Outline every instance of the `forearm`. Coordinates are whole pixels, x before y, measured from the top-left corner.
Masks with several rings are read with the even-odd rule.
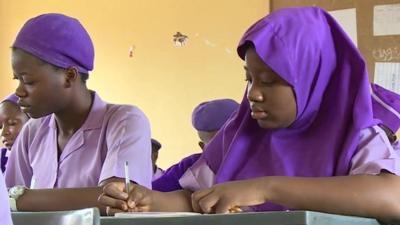
[[[400,216],[400,178],[390,174],[383,174],[378,176],[368,175],[319,178],[274,177],[259,178],[266,188],[266,200],[275,203],[283,205],[289,208],[304,210],[311,210],[331,213],[370,217],[386,220],[398,220]]]
[[[151,209],[151,211],[158,212],[156,211],[162,212],[160,211],[169,212],[192,212],[193,210],[191,204],[191,192],[190,192],[186,190],[178,190],[180,191],[167,192],[163,192],[153,191],[153,205]]]
[[[19,211],[52,211],[71,210],[92,207],[98,207],[101,211],[103,215],[105,211],[105,207],[99,204],[97,200],[99,195],[102,193],[102,187],[95,187],[91,188],[74,188],[52,189],[30,189],[26,190],[24,194],[17,200],[17,207]]]

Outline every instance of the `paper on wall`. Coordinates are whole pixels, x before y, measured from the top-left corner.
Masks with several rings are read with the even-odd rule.
[[[400,4],[392,4],[388,5],[378,5],[374,7],[373,24],[373,30],[374,36],[391,35],[399,35],[400,33]]]
[[[385,47],[377,47],[372,50],[372,54],[375,60],[378,61],[383,62],[400,61],[400,44],[399,46]]]
[[[400,63],[387,63],[377,62],[379,63],[375,63],[375,67],[374,82],[375,83],[385,88],[400,94]]]
[[[336,20],[342,27],[347,34],[351,39],[355,45],[356,47],[357,45],[357,31],[356,14],[356,10],[355,8],[351,8],[349,9],[337,10],[328,12],[336,19]]]

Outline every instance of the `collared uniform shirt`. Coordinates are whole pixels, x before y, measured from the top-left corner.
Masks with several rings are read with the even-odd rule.
[[[351,167],[348,175],[356,175],[365,174],[376,175],[382,172],[388,172],[400,176],[400,148],[398,143],[395,143],[392,147],[384,131],[378,126],[374,126],[362,130],[360,134],[360,139],[357,152],[353,157],[351,161]],[[179,185],[184,189],[195,191],[202,189],[209,188],[215,184],[215,174],[207,164],[203,156],[200,156],[198,160],[194,162],[192,166],[186,169],[185,173],[179,178]]]
[[[98,186],[102,181],[112,177],[124,178],[124,162],[129,161],[129,173],[131,181],[147,187],[151,188],[152,172],[150,134],[150,126],[147,118],[141,110],[133,106],[109,104],[101,100],[99,96],[94,93],[94,99],[88,116],[81,128],[76,131],[65,146],[60,156],[58,158],[57,135],[57,127],[54,114],[38,119],[31,119],[24,127],[18,136],[12,148],[5,175],[7,186],[23,185],[29,187],[34,176],[35,182],[35,188],[58,188],[89,187]]]

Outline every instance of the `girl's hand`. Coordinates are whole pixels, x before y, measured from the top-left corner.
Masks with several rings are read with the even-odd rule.
[[[215,185],[210,188],[197,191],[192,194],[192,206],[194,211],[202,213],[223,213],[238,212],[238,207],[247,206],[251,206],[261,204],[267,201],[266,188],[263,183],[261,179],[250,179],[252,180],[247,180],[228,182]]]
[[[128,209],[129,212],[146,212],[151,211],[151,210],[153,203],[153,191],[143,186],[135,184],[134,183],[131,187],[130,193],[127,201]]]
[[[113,215],[118,212],[124,212],[128,210],[127,200],[129,196],[128,195],[125,191],[125,183],[123,182],[110,182],[103,187],[103,193],[99,196],[98,200],[102,205],[106,206],[106,214],[110,216]]]
[[[152,201],[152,191],[140,185],[134,184],[130,184],[130,191],[129,196],[126,192],[125,187],[125,182],[111,182],[103,187],[103,193],[99,196],[98,200],[102,205],[106,206],[106,211],[107,215],[113,215],[119,212],[140,212],[149,211],[151,207]]]

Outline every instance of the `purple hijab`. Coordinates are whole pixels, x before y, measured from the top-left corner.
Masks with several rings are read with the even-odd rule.
[[[376,84],[371,84],[372,92],[372,105],[373,109],[374,117],[380,120],[383,124],[389,128],[395,133],[396,133],[400,126],[400,95],[386,89]]]
[[[323,177],[348,175],[351,164],[351,160],[356,152],[361,130],[375,124],[372,115],[371,98],[366,65],[359,52],[336,21],[326,12],[316,7],[303,7],[279,10],[261,19],[248,29],[239,43],[238,54],[243,59],[250,42],[263,61],[292,86],[296,97],[297,111],[296,121],[287,128],[276,130],[269,130],[259,127],[256,120],[251,118],[248,99],[244,96],[238,112],[220,131],[204,150],[205,160],[216,175],[216,183],[267,176],[286,176]],[[267,203],[253,208],[258,211],[285,210],[282,206]]]

